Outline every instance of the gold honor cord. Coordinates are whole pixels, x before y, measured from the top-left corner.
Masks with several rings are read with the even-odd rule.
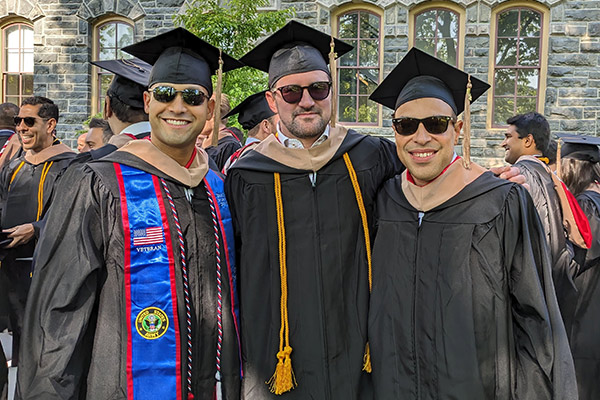
[[[38,207],[36,221],[40,221],[41,215],[43,211],[43,189],[45,180],[50,169],[52,167],[53,161],[52,161],[48,164],[49,163],[44,163],[44,165],[41,176],[38,189]]]
[[[17,174],[23,166],[25,162],[26,161],[21,161],[21,162],[17,168],[16,168],[11,177],[9,184],[9,189],[10,191],[10,186],[16,177]]]
[[[333,35],[331,35],[330,49],[329,58],[329,62],[331,75],[332,85],[331,90],[332,94],[331,107],[331,116],[330,123],[331,127],[336,127],[337,117],[337,71],[335,62],[337,55],[335,52],[335,44]]]
[[[212,147],[218,145],[220,127],[221,115],[220,116],[222,85],[223,63],[222,56],[222,52],[223,51],[219,50],[219,66],[217,72],[217,82],[215,94],[215,107],[213,115],[214,126],[213,127],[213,134],[211,142]]]
[[[344,153],[343,157],[351,180],[355,195],[361,218],[363,228],[366,252],[367,253],[368,269],[369,291],[370,293],[372,289],[372,265],[371,250],[370,237],[367,217],[363,199],[357,177],[348,153]],[[363,371],[370,373],[372,372],[369,343],[367,342],[363,359]]]
[[[275,192],[278,232],[280,271],[281,294],[280,303],[281,318],[280,339],[279,351],[277,355],[278,362],[273,376],[266,382],[269,386],[271,392],[278,396],[295,388],[297,384],[293,371],[291,361],[291,355],[292,349],[289,342],[289,327],[287,303],[288,294],[287,289],[286,243],[281,184],[280,173],[274,173],[274,188]]]
[[[469,73],[465,98],[465,102],[463,120],[464,125],[463,128],[463,142],[462,146],[463,152],[463,164],[466,169],[470,169],[471,162],[470,151],[470,140],[471,120],[470,103],[472,98],[471,93],[472,85],[471,80],[471,76]]]

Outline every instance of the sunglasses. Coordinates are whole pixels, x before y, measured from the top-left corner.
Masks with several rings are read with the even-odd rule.
[[[328,97],[331,89],[331,82],[321,81],[323,82],[315,82],[307,86],[293,85],[288,85],[277,88],[273,91],[279,91],[284,101],[290,104],[297,104],[302,98],[304,89],[307,89],[310,96],[316,101],[323,100]]]
[[[397,133],[404,136],[412,135],[418,130],[419,124],[423,124],[426,130],[431,134],[442,134],[447,130],[449,122],[454,120],[454,118],[449,116],[432,116],[422,119],[407,117],[396,118],[392,119],[392,123]]]
[[[16,126],[19,126],[22,121],[24,122],[27,127],[32,127],[35,125],[36,121],[39,118],[34,117],[23,117],[15,116],[14,118],[14,122]],[[47,119],[40,118],[43,121]]]
[[[177,90],[170,86],[158,86],[153,89],[149,90],[153,95],[154,99],[162,103],[168,103],[174,100],[177,94],[177,93],[181,93],[182,98],[185,103],[191,106],[198,106],[204,103],[208,96],[198,89],[188,88],[181,90]]]

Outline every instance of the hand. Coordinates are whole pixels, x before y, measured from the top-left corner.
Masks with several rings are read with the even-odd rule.
[[[523,185],[525,188],[529,190],[529,185],[526,181],[525,176],[521,174],[519,169],[517,167],[509,166],[503,167],[494,167],[489,170],[495,175],[502,179],[509,180],[509,181]]]
[[[5,248],[12,248],[28,243],[34,236],[35,231],[33,225],[30,223],[24,224],[3,230],[4,233],[8,233],[7,237],[13,239],[12,242],[5,246]]]

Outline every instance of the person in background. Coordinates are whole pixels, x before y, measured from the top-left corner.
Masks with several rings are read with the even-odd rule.
[[[547,160],[547,164],[551,171],[555,173],[556,173],[556,168],[557,168],[556,164],[557,158],[557,141],[553,139],[550,139],[547,149],[543,154],[543,155]]]
[[[86,144],[85,140],[87,135],[87,132],[80,134],[77,138],[77,151],[80,153],[84,153],[89,152],[90,148]]]
[[[579,250],[580,269],[574,279],[577,290],[577,297],[573,306],[568,308],[574,309],[573,325],[569,333],[572,353],[575,365],[580,400],[593,400],[600,399],[600,348],[600,326],[598,322],[600,318],[600,152],[598,146],[600,142],[600,138],[580,135],[559,137],[562,143],[561,150],[561,164],[560,175],[566,185],[575,196],[590,224],[593,240],[589,250]]]
[[[226,162],[231,156],[236,151],[242,147],[240,141],[232,130],[232,128],[227,127],[228,118],[227,116],[231,108],[227,94],[222,94],[221,99],[220,114],[222,118],[219,123],[219,136],[217,145],[213,147],[212,138],[215,124],[214,117],[208,121],[205,127],[200,135],[205,137],[203,144],[204,148],[216,164],[220,172],[222,170]]]
[[[20,139],[16,132],[16,125],[14,119],[18,114],[19,110],[18,106],[12,103],[2,103],[0,106],[0,169],[10,160],[15,157],[19,157],[22,153],[22,148]]]
[[[85,140],[86,146],[91,150],[98,149],[107,144],[113,136],[113,134],[108,121],[102,119],[96,118],[91,118],[89,125],[89,129],[86,135]]]

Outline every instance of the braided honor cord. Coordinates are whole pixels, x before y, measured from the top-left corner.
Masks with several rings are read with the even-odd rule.
[[[184,293],[184,297],[186,312],[187,342],[187,375],[186,379],[188,398],[190,400],[194,398],[192,391],[192,323],[190,301],[189,285],[184,243],[182,231],[173,199],[164,179],[160,178],[164,190],[167,196],[169,202],[175,223],[181,255],[182,273]]]

